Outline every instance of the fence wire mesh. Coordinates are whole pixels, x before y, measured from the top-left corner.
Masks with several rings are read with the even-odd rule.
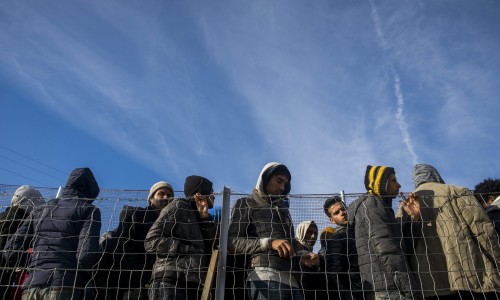
[[[83,219],[74,219],[74,207],[56,204],[45,213],[8,219],[4,212],[0,220],[1,234],[0,299],[20,299],[22,289],[34,299],[36,293],[55,293],[65,299],[166,299],[172,296],[188,299],[214,299],[217,287],[215,278],[221,276],[225,288],[219,298],[248,300],[253,290],[266,289],[272,299],[276,293],[314,299],[370,299],[374,297],[398,295],[405,298],[456,296],[466,300],[481,296],[497,300],[500,289],[500,241],[492,223],[479,211],[480,205],[473,197],[455,198],[463,211],[447,211],[444,206],[437,207],[426,203],[422,210],[422,219],[413,221],[399,212],[405,223],[398,219],[399,198],[384,209],[393,215],[381,216],[369,205],[354,209],[352,203],[364,194],[358,193],[339,195],[292,195],[275,207],[264,208],[253,202],[247,202],[237,199],[251,199],[251,194],[230,193],[229,207],[222,207],[222,193],[216,193],[210,220],[198,219],[193,203],[176,196],[176,205],[170,205],[160,213],[148,210],[148,191],[104,190],[92,203],[97,209],[90,209]],[[366,229],[365,233],[350,231],[342,232],[341,227],[332,224],[323,207],[325,200],[340,195],[347,209],[355,215],[349,219]],[[279,252],[273,251],[273,240],[289,240],[297,257],[282,266]],[[0,185],[0,211],[7,211],[17,186]],[[317,229],[312,239],[318,241],[312,245],[296,241],[305,235],[309,226],[299,229],[313,220]],[[221,220],[224,209],[232,210],[229,231],[221,231]],[[223,234],[230,239],[228,251],[213,252]],[[59,189],[39,187],[46,201],[55,198]],[[333,236],[326,230],[327,237],[320,241],[320,235],[329,226],[339,231]],[[218,270],[216,258],[225,255],[226,266]],[[310,251],[318,255],[318,263],[304,263],[317,260],[306,255]],[[29,288],[37,286],[57,288],[46,290]],[[279,282],[273,287],[269,282]]]

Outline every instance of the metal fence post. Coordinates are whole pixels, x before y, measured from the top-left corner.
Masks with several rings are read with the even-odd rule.
[[[340,192],[340,196],[342,200],[342,201],[344,204],[345,205],[346,205],[345,196],[344,190],[341,190]]]
[[[59,198],[59,196],[60,196],[62,191],[62,187],[60,185],[56,194],[56,197],[54,198]]]
[[[223,195],[222,210],[220,232],[220,236],[219,257],[217,270],[216,287],[215,299],[220,300],[224,300],[225,283],[226,275],[227,252],[228,240],[228,233],[230,213],[230,200],[231,192],[230,188],[224,187]]]

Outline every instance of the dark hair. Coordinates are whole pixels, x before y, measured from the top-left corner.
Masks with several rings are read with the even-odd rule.
[[[476,185],[474,190],[474,194],[477,200],[481,203],[486,203],[489,196],[493,196],[500,195],[500,179],[497,179],[487,178],[480,183]]]
[[[264,189],[265,191],[265,188],[269,180],[274,176],[282,175],[287,177],[289,181],[286,185],[283,194],[286,195],[290,193],[291,187],[291,174],[287,167],[285,165],[281,164],[277,164],[268,168],[262,175],[262,181]]]
[[[329,218],[330,216],[329,211],[328,211],[331,206],[339,202],[342,202],[342,198],[339,196],[333,196],[333,197],[326,199],[324,204],[323,207],[325,213]]]

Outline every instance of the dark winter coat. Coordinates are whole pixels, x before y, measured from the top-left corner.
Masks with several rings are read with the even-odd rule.
[[[268,200],[261,198],[255,189],[251,197],[242,198],[237,200],[233,208],[231,223],[229,227],[229,242],[235,253],[240,254],[251,254],[251,267],[269,267],[281,271],[299,270],[298,262],[292,265],[292,260],[279,257],[278,252],[269,247],[269,240],[281,239],[286,240],[292,245],[296,244],[294,237],[294,229],[289,211],[281,200],[272,202]]]
[[[338,289],[343,299],[352,299],[351,291],[355,293],[362,291],[361,278],[359,273],[358,258],[355,240],[354,231],[346,226],[339,225],[336,228],[332,236],[326,240],[325,255],[325,267],[328,277],[329,289],[335,290]]]
[[[115,230],[107,232],[103,235],[103,239],[100,245],[102,255],[98,265],[96,277],[98,281],[97,286],[102,287],[127,289],[143,287],[150,281],[151,271],[155,257],[154,253],[146,253],[144,243],[147,233],[160,214],[157,209],[151,206],[145,208],[139,207],[133,207],[125,205],[122,210],[119,217],[119,225]]]
[[[0,214],[0,250],[2,255],[0,255],[0,299],[9,299],[5,294],[7,291],[7,286],[11,284],[14,281],[16,272],[15,271],[16,268],[20,268],[25,269],[27,266],[27,257],[23,257],[22,260],[17,263],[15,267],[9,266],[8,265],[4,258],[5,254],[4,248],[7,242],[14,234],[23,222],[29,215],[28,211],[18,206],[8,207],[5,211]]]
[[[500,238],[500,198],[498,198],[487,208],[486,212],[488,216],[493,223],[497,233]]]
[[[216,234],[216,225],[210,217],[206,219],[201,219],[197,210],[195,202],[190,199],[179,199],[170,203],[161,211],[160,215],[147,234],[145,242],[145,249],[150,253],[156,253],[156,259],[152,273],[152,281],[160,281],[164,278],[192,282],[200,284],[204,283]]]
[[[25,219],[29,216],[29,212],[22,208],[18,206],[8,207],[5,211],[0,214],[0,251],[4,252],[3,250],[6,244],[8,239],[15,233]]]
[[[35,208],[30,216],[20,227],[13,238],[7,242],[6,249],[10,252],[7,258],[11,265],[15,265],[20,253],[24,253],[28,248],[33,248],[33,252],[30,258],[29,275],[24,285],[24,289],[32,287],[84,287],[90,279],[89,272],[96,262],[99,244],[98,245],[101,223],[101,215],[99,209],[90,203],[97,197],[99,190],[97,182],[89,169],[83,169],[75,169],[71,174],[60,198],[51,200],[44,204]]]
[[[499,270],[500,252],[499,238],[482,206],[467,188],[443,183],[436,169],[429,165],[417,164],[414,169],[414,183],[417,188],[414,192],[418,197],[420,202],[420,220],[413,222],[411,228],[415,255],[411,255],[410,264],[413,271],[418,272],[420,283],[426,296],[446,295],[456,291],[491,292],[500,290],[500,274]],[[401,211],[404,219],[409,218]]]
[[[412,290],[412,287],[416,288],[413,277],[409,272],[409,268],[405,255],[405,248],[402,242],[400,223],[396,219],[391,205],[393,199],[385,198],[370,194],[365,194],[353,202],[348,208],[348,226],[354,228],[360,273],[363,285],[366,289],[376,291],[400,291],[407,293]]]

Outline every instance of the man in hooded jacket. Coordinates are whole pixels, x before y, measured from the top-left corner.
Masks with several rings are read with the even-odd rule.
[[[406,256],[406,248],[402,238],[400,223],[396,220],[392,206],[392,200],[398,195],[400,186],[396,178],[394,168],[383,166],[367,166],[365,177],[365,186],[368,192],[351,203],[348,208],[348,226],[354,228],[359,267],[363,288],[366,290],[375,292],[375,299],[414,299],[420,296],[416,291],[415,280],[410,272]]]
[[[101,239],[100,247],[102,255],[100,259],[95,278],[98,289],[97,300],[106,299],[116,299],[123,300],[133,299],[142,300],[148,298],[146,286],[149,282],[155,258],[154,253],[146,253],[144,241],[148,232],[158,217],[161,210],[174,200],[174,189],[168,182],[160,181],[151,186],[148,198],[148,206],[144,208],[125,205],[120,213],[118,227],[114,230],[106,232]]]
[[[100,190],[92,172],[89,168],[76,168],[70,175],[60,197],[49,201],[35,208],[30,216],[21,226],[13,237],[6,243],[7,259],[13,266],[25,254],[28,248],[32,248],[29,266],[29,275],[23,286],[23,299],[83,299],[84,289],[90,280],[90,270],[95,264],[98,257],[101,216],[99,209],[91,204],[98,195]]]
[[[403,220],[410,220],[415,254],[410,257],[411,268],[418,272],[420,282],[426,299],[442,299],[446,297],[453,299],[497,299],[495,292],[500,291],[500,247],[497,234],[484,209],[473,195],[467,188],[453,185],[445,184],[439,173],[433,166],[425,164],[417,164],[413,171],[413,178],[415,191],[409,195],[409,201],[404,203],[403,208],[398,214],[402,214]],[[411,210],[405,207],[411,206],[408,202],[415,203]]]
[[[156,260],[153,266],[149,294],[149,300],[174,300],[199,299],[207,274],[210,256],[215,245],[217,227],[207,209],[213,207],[214,199],[212,182],[206,178],[195,175],[186,177],[184,191],[186,197],[171,202],[163,209],[147,234],[145,241],[145,250],[156,255]]]
[[[321,299],[329,297],[326,292],[327,289],[326,284],[326,278],[324,275],[324,270],[320,270],[323,264],[319,255],[320,259],[320,264],[310,268],[302,267],[299,280],[302,287],[304,299],[306,300],[313,299]],[[296,232],[296,241],[300,244],[298,254],[302,253],[313,252],[313,249],[318,237],[318,226],[313,220],[301,222],[297,227]]]
[[[15,191],[11,201],[11,204],[4,212],[0,213],[0,251],[4,252],[3,250],[6,243],[15,233],[25,219],[27,219],[33,208],[44,203],[44,199],[41,193],[36,189],[27,185],[21,186]],[[13,299],[10,294],[18,292],[16,289],[9,291],[8,287],[15,281],[16,275],[20,276],[21,274],[16,270],[20,269],[22,273],[27,266],[26,262],[21,262],[14,267],[9,267],[5,261],[4,262],[3,254],[0,258],[0,299],[8,300],[9,299]]]
[[[303,299],[300,288],[294,273],[300,271],[300,264],[309,267],[317,266],[319,262],[319,255],[309,252],[304,253],[300,257],[296,255],[298,243],[294,236],[294,230],[287,203],[285,198],[291,190],[291,175],[287,167],[281,163],[272,162],[264,166],[258,178],[256,186],[251,196],[238,199],[233,208],[229,231],[229,250],[237,254],[250,255],[251,269],[247,278],[251,288],[251,299],[294,299],[292,300]]]

